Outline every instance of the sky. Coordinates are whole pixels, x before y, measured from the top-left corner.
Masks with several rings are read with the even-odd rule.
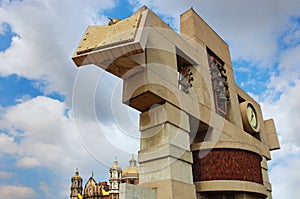
[[[281,146],[281,150],[272,152],[272,159],[269,163],[269,172],[272,185],[274,199],[291,198],[300,195],[300,152],[300,136],[298,132],[300,128],[300,91],[300,0],[257,0],[247,1],[243,0],[211,1],[193,0],[123,0],[91,0],[87,1],[81,0],[0,0],[0,199],[55,198],[62,199],[69,198],[70,180],[77,167],[85,181],[90,177],[93,171],[96,181],[107,181],[109,168],[116,156],[123,168],[127,166],[132,153],[136,154],[139,148],[138,113],[121,103],[122,89],[122,81],[91,65],[77,69],[71,58],[88,25],[100,25],[108,23],[108,17],[125,19],[143,5],[147,5],[175,30],[179,30],[179,15],[191,7],[229,44],[236,83],[260,103],[263,110],[264,119],[274,118],[279,136]]]

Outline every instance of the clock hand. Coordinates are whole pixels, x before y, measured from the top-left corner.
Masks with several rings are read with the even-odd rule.
[[[252,111],[250,122],[252,122],[252,121],[254,117],[254,113]]]

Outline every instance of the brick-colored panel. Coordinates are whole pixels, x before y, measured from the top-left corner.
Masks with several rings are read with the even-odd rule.
[[[261,157],[254,153],[248,151],[231,149],[213,149],[204,157],[199,156],[199,154],[205,154],[205,151],[193,151],[193,177],[195,182],[203,181],[218,180],[237,180],[254,182],[258,183],[263,184],[262,174],[261,167]]]

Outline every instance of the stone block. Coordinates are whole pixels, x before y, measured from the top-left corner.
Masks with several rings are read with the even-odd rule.
[[[151,76],[157,76],[170,84],[174,87],[178,88],[178,73],[177,68],[175,69],[167,65],[166,65],[159,63],[147,63],[147,67],[146,65],[147,70],[152,72],[154,73],[148,73],[148,78],[151,80],[150,78],[156,78]],[[163,52],[159,52],[160,55]]]
[[[150,110],[140,114],[140,131],[162,124],[166,123],[167,122],[172,124],[177,127],[189,132],[189,119],[187,114],[181,110],[167,102],[162,105],[157,105],[151,108]]]
[[[139,153],[139,162],[140,164],[146,162],[152,161],[153,160],[165,158],[170,157],[186,162],[191,163],[193,163],[192,155],[190,151],[186,150],[172,144],[167,144],[165,145],[161,145],[163,146],[149,148],[145,150],[140,150]]]
[[[149,30],[149,36],[146,48],[146,62],[147,64],[152,63],[158,63],[165,66],[170,67],[177,71],[177,70],[176,49],[174,44],[169,41],[164,35],[159,33],[159,32],[152,28],[152,29]]]
[[[260,149],[261,153],[262,157],[263,156],[268,160],[272,159],[271,158],[270,150],[269,149],[268,145],[265,144],[261,142],[257,139],[253,138],[254,144],[254,146]]]
[[[209,27],[207,23],[202,19],[200,17],[192,8],[184,13],[180,16],[180,29],[181,33],[187,36],[191,37],[195,37],[196,41],[200,43],[202,42],[203,43],[209,48],[217,54],[223,61],[231,66],[231,62],[229,50],[228,46],[222,38],[218,35],[215,32],[211,27]]]
[[[156,199],[156,190],[154,189],[141,186],[124,183],[122,183],[121,182],[120,187],[119,199]]]
[[[265,187],[264,185],[258,183],[252,182],[239,181],[225,180],[215,180],[211,181],[195,182],[197,192],[204,192],[217,191],[222,192],[226,191],[237,192],[247,192],[261,194],[265,196],[267,196],[268,192]]]
[[[197,102],[206,105],[207,107],[211,107],[213,103],[212,91],[211,87],[211,83],[209,71],[202,69],[205,67],[196,66],[194,67],[189,67],[189,68],[193,74],[193,79],[195,80],[191,82],[192,84],[191,92],[192,92],[196,93],[194,94],[197,98]]]
[[[182,160],[171,157],[166,157],[168,158],[156,159],[148,162],[140,163],[140,176],[139,180],[140,184],[141,184],[154,181],[167,180],[165,179],[172,180],[176,180],[184,183],[193,184],[192,169],[191,164],[183,161]]]
[[[184,100],[181,97],[184,93],[178,89],[177,82],[177,74],[172,70],[174,73],[173,79],[169,77],[169,78],[164,77],[159,71],[154,72],[151,70],[141,66],[132,71],[124,80],[123,89],[123,100],[122,98],[123,103],[127,104],[132,107],[143,112],[149,109],[153,105],[158,104],[162,104],[167,101],[176,106],[180,107]],[[185,97],[188,98],[188,96]]]
[[[189,150],[190,145],[189,140],[189,136],[188,132],[181,129],[169,123],[164,123],[166,124],[161,124],[145,130],[141,131],[140,146],[140,150],[148,150],[154,147],[158,147],[163,146],[167,144],[171,144],[183,149],[188,150]]]
[[[265,120],[264,122],[267,138],[270,151],[271,150],[281,149],[280,148],[280,146],[276,130],[274,120],[272,119],[268,119],[270,120]]]
[[[238,99],[238,96],[234,86],[232,88],[229,83],[229,89],[228,87],[230,98],[230,100],[227,107],[228,107],[228,113],[229,117],[228,120],[236,126],[240,128],[241,129],[243,129],[243,125],[242,121],[241,112]]]
[[[183,199],[181,198],[190,199],[196,199],[196,195],[195,186],[192,184],[183,183],[179,181],[175,180],[162,180],[158,181],[151,182],[145,183],[140,185],[143,186],[156,189],[157,198],[168,199]]]
[[[267,161],[265,157],[262,158],[261,167],[263,168],[267,170],[268,170],[268,168]]]
[[[272,187],[269,179],[268,172],[266,169],[262,169],[263,179],[263,183],[266,188],[268,191],[272,191]]]
[[[137,66],[137,64],[130,64],[132,63],[136,63],[129,59],[131,58],[127,58],[126,59],[124,55],[128,56],[144,52],[145,50],[147,36],[147,32],[142,28],[150,25],[146,22],[149,21],[149,17],[148,10],[135,14],[128,18],[121,21],[114,26],[89,26],[78,47],[72,58],[75,64],[79,66],[90,64],[94,64],[102,68],[119,77],[121,77],[129,70]],[[116,66],[115,60],[122,57],[125,58],[121,65]],[[129,65],[124,63],[130,63]]]
[[[191,145],[191,151],[204,151],[200,153],[202,157],[204,153],[205,154],[209,153],[210,150],[215,149],[233,149],[249,151],[257,154],[261,156],[261,150],[252,145],[235,141],[220,141],[216,142],[210,141],[204,141],[206,142],[196,143]]]

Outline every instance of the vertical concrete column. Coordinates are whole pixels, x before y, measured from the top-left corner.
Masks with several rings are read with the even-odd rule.
[[[268,171],[268,167],[266,157],[265,159],[264,155],[261,163],[262,171],[263,183],[266,188],[268,196],[267,195],[267,199],[272,199],[272,188],[269,178]]]
[[[153,106],[150,110],[145,112],[140,115],[140,127],[141,135],[139,157],[139,161],[141,170],[140,177],[140,184],[147,187],[155,188],[157,191],[157,199],[180,199],[184,198],[189,199],[196,199],[196,194],[192,174],[192,154],[190,150],[189,135],[189,119],[187,114],[171,104],[166,102],[162,105]]]

